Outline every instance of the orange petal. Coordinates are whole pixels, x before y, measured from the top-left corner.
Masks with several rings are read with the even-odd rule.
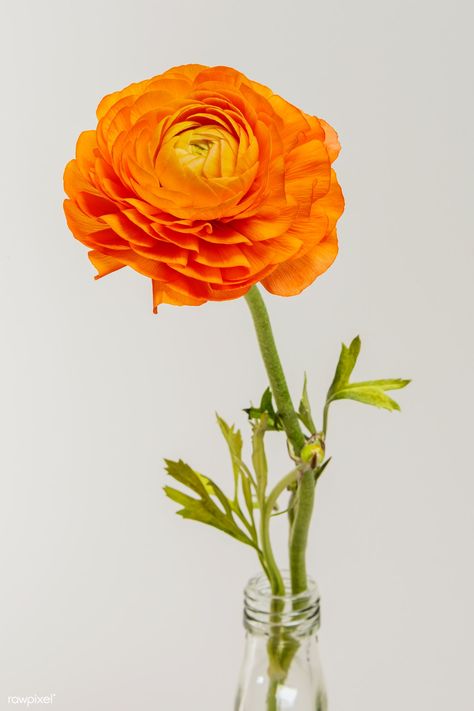
[[[244,219],[237,219],[230,223],[233,229],[241,233],[253,242],[274,238],[283,234],[288,230],[298,211],[298,206],[295,199],[289,195],[286,205],[275,211],[274,215],[269,214],[261,217],[257,215],[253,217]],[[263,213],[265,209],[272,211],[272,206],[270,202],[267,207],[264,203],[260,208],[260,212]]]
[[[86,214],[95,218],[110,213],[116,213],[120,208],[116,203],[105,197],[88,191],[80,191],[75,196],[75,201],[80,209]]]
[[[318,119],[324,129],[325,135],[324,142],[328,151],[331,163],[335,161],[340,151],[341,147],[339,141],[337,132],[325,121],[322,119]]]
[[[279,126],[279,132],[282,138],[286,151],[290,150],[295,146],[298,141],[300,133],[307,134],[311,129],[310,118],[303,111],[291,104],[281,97],[275,94],[270,98],[270,102],[275,111],[282,120],[282,122]],[[319,132],[312,130],[313,137],[322,140],[324,136],[324,132],[321,126]]]
[[[326,194],[329,190],[331,174],[330,162],[327,149],[321,141],[311,140],[296,147],[290,152],[286,160],[285,179],[287,192],[297,198],[299,203],[307,201],[311,202]]]
[[[105,96],[100,102],[97,108],[96,114],[98,119],[102,118],[114,107],[121,101],[126,98],[132,98],[141,94],[150,82],[150,79],[131,84],[119,91],[114,92]]]
[[[188,252],[169,242],[156,239],[151,247],[141,245],[134,243],[130,244],[134,253],[151,260],[154,260],[170,266],[175,266],[186,267],[189,260],[189,256]]]
[[[115,250],[105,246],[98,249],[102,254],[113,257],[124,266],[129,266],[139,273],[150,278],[162,281],[172,281],[175,275],[174,270],[166,264],[143,256],[131,249],[123,250]]]
[[[174,229],[159,223],[152,223],[151,227],[152,227],[155,234],[166,241],[188,251],[197,252],[199,251],[199,238],[194,234]]]
[[[96,157],[94,165],[95,179],[94,183],[98,185],[105,196],[117,202],[121,202],[127,198],[133,195],[129,187],[125,186],[110,165],[105,160],[100,157]]]
[[[334,230],[311,250],[303,256],[279,265],[269,276],[262,280],[263,286],[271,293],[282,296],[291,296],[299,294],[319,276],[328,269],[335,259],[338,251],[336,230]]]
[[[314,202],[311,213],[312,216],[320,216],[325,215],[328,220],[327,232],[331,232],[335,226],[344,209],[345,203],[342,191],[338,183],[334,169],[331,172],[331,182],[329,190],[327,194]]]
[[[78,138],[76,145],[76,158],[79,169],[83,176],[87,177],[91,168],[93,167],[97,145],[96,131],[92,130],[81,132]]]
[[[302,243],[301,239],[294,238],[288,233],[279,237],[263,242],[256,242],[251,246],[242,246],[242,251],[248,259],[252,269],[252,273],[254,274],[270,265],[276,265],[288,260],[295,256],[300,250]]]
[[[90,261],[97,270],[98,274],[94,278],[98,279],[122,268],[125,266],[115,258],[101,253],[95,250],[91,250],[88,254]]]
[[[142,229],[133,222],[129,220],[124,213],[118,212],[120,213],[102,215],[103,222],[107,225],[118,235],[124,240],[130,243],[147,247],[153,247],[156,243],[156,239],[150,236]]]
[[[224,245],[213,244],[212,246],[201,239],[199,245],[199,253],[192,258],[196,263],[214,267],[232,267],[237,266],[250,268],[249,261],[238,246],[230,244]]]
[[[77,193],[81,191],[89,192],[92,194],[100,195],[101,194],[95,187],[88,178],[87,178],[80,172],[77,161],[76,159],[72,160],[66,165],[64,173],[64,190],[69,197],[74,198]]]
[[[84,236],[89,236],[96,232],[100,232],[106,229],[106,224],[97,217],[92,217],[84,213],[73,200],[64,200],[64,210],[66,217],[67,223],[71,231],[76,237],[80,238]]]
[[[221,268],[208,266],[196,263],[192,256],[187,265],[183,266],[177,264],[173,264],[173,269],[184,276],[203,283],[204,284],[223,284],[224,282]]]
[[[173,289],[172,285],[161,282],[160,281],[152,280],[153,296],[153,309],[154,313],[157,313],[159,305],[163,303],[172,305],[185,306],[195,306],[200,305],[206,302],[206,299],[202,298],[197,298],[179,291]]]
[[[214,243],[219,245],[228,244],[244,244],[251,245],[252,241],[246,237],[240,232],[233,228],[231,223],[225,224],[218,222],[213,224],[211,231],[204,231],[199,233],[199,237],[203,240],[212,244]]]

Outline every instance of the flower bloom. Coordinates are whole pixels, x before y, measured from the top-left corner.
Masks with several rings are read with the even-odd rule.
[[[154,310],[161,303],[196,306],[208,300],[220,301],[243,296],[257,281],[274,294],[285,296],[298,294],[330,266],[337,254],[336,222],[345,208],[342,193],[331,165],[340,149],[336,133],[325,121],[309,115],[232,68],[183,65],[104,97],[97,108],[97,129],[83,132],[78,139],[75,159],[67,164],[63,180],[68,198],[64,204],[68,225],[75,237],[90,249],[89,256],[100,277],[127,266],[152,280]]]

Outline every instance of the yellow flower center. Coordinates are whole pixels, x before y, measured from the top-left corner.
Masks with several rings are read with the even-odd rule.
[[[201,126],[186,130],[177,136],[173,146],[176,157],[180,164],[199,176],[207,178],[229,177],[234,174],[238,148],[237,140],[225,130],[215,125]]]

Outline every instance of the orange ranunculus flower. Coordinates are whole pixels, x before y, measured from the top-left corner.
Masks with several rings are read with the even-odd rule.
[[[298,294],[330,266],[337,254],[336,222],[345,207],[342,194],[331,165],[340,150],[336,132],[323,120],[310,116],[233,68],[183,65],[104,97],[97,108],[98,128],[81,133],[77,142],[76,159],[67,164],[63,181],[68,198],[64,205],[68,224],[75,237],[92,250],[88,254],[100,277],[127,265],[152,280],[154,309],[161,303],[193,305],[236,298],[246,293],[253,284],[261,282],[270,293],[286,296]]]

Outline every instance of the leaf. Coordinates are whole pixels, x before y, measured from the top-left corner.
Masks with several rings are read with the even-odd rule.
[[[177,513],[184,518],[196,520],[215,527],[225,532],[229,535],[246,544],[255,547],[255,543],[240,528],[236,523],[232,514],[232,505],[220,488],[213,481],[194,471],[191,467],[181,460],[177,461],[165,460],[167,473],[178,482],[197,494],[199,498],[195,498],[173,487],[165,486],[164,490],[167,496],[183,507]],[[211,497],[216,497],[223,509],[221,509]]]
[[[333,457],[328,457],[317,470],[315,473],[315,480],[317,481],[322,474],[323,473],[330,462],[332,458]]]
[[[343,344],[335,375],[328,392],[324,413],[324,429],[326,433],[327,423],[327,414],[330,403],[336,400],[349,399],[392,411],[400,409],[399,404],[385,393],[389,391],[403,388],[410,383],[410,380],[402,379],[381,379],[351,383],[349,380],[360,352],[361,342],[357,336],[348,347]]]
[[[182,460],[174,461],[165,459],[166,470],[168,474],[182,484],[191,489],[200,496],[204,498],[209,497],[208,491],[201,479],[193,469]]]
[[[209,479],[203,475],[196,471],[195,472],[196,476],[199,478],[203,485],[211,496],[216,496],[216,491],[214,483]]]
[[[171,462],[167,461],[168,464],[176,464],[180,465],[180,469],[187,468],[191,474],[191,478],[194,476],[199,480],[209,496],[215,496],[222,506],[227,515],[232,516],[232,504],[219,486],[214,481],[195,471],[187,464],[180,460],[177,462]],[[168,473],[183,484],[185,482],[177,476],[176,473],[171,473],[169,466],[168,467]],[[201,490],[193,489],[199,495]],[[186,484],[191,488],[190,484]]]
[[[355,383],[349,384],[345,387],[349,388],[370,387],[375,387],[385,391],[400,389],[405,387],[412,381],[408,379],[401,379],[385,379],[366,381]]]
[[[303,391],[299,407],[298,413],[301,420],[310,433],[313,434],[316,432],[316,427],[313,420],[307,390],[307,376],[305,372],[304,379]]]
[[[189,496],[178,490],[165,485],[164,490],[167,496],[184,507],[176,512],[184,518],[199,521],[223,531],[234,538],[255,548],[255,546],[252,540],[233,522],[233,523],[220,512],[216,506],[214,511],[203,501]]]
[[[263,415],[261,419],[255,423],[253,428],[252,443],[252,461],[256,477],[257,485],[257,498],[262,509],[265,498],[268,474],[268,468],[264,444],[264,438],[267,427],[267,416]]]
[[[249,479],[244,474],[241,479],[242,489],[243,494],[245,503],[249,514],[252,520],[253,518],[253,512],[254,508],[255,508]]]
[[[342,343],[341,351],[335,374],[327,395],[327,399],[330,400],[333,393],[337,391],[347,384],[357,361],[360,352],[361,344],[360,336],[356,336],[352,341],[349,347]]]
[[[176,462],[169,460],[165,460],[167,473],[181,483],[191,489],[200,496],[203,500],[208,499],[213,495],[217,498],[223,507],[226,514],[231,515],[232,508],[231,504],[225,495],[216,483],[194,470],[182,460]]]
[[[242,467],[242,451],[243,445],[242,436],[240,430],[235,430],[234,425],[230,426],[216,413],[216,417],[221,431],[227,443],[231,457],[232,466],[234,477],[234,486],[235,494],[237,491],[239,474]]]
[[[260,404],[260,410],[263,414],[265,412],[270,415],[276,415],[273,407],[272,394],[270,387],[267,387],[262,396]]]
[[[400,410],[398,403],[387,395],[381,388],[367,386],[362,384],[353,384],[340,390],[333,395],[331,402],[336,400],[345,399],[349,399],[381,408],[389,410]]]
[[[234,493],[233,500],[229,502],[232,510],[240,520],[244,522],[245,526],[250,530],[255,529],[253,513],[252,492],[251,487],[253,486],[256,490],[256,485],[248,468],[242,459],[242,451],[243,445],[242,436],[240,430],[235,430],[233,425],[230,426],[216,413],[217,420],[222,433],[227,443],[231,457],[234,479]],[[239,500],[239,479],[241,482],[243,495],[246,506],[250,516],[250,525],[243,515]],[[257,543],[257,536],[253,538]]]
[[[249,420],[258,420],[261,414],[261,413],[260,409],[253,406],[252,406],[248,408],[244,408],[243,411],[247,413]]]
[[[267,430],[271,430],[280,431],[284,429],[280,417],[274,408],[272,393],[270,387],[267,387],[262,396],[259,407],[252,406],[248,408],[244,408],[244,413],[245,411],[251,421],[257,421],[262,418],[263,414],[267,416]]]

